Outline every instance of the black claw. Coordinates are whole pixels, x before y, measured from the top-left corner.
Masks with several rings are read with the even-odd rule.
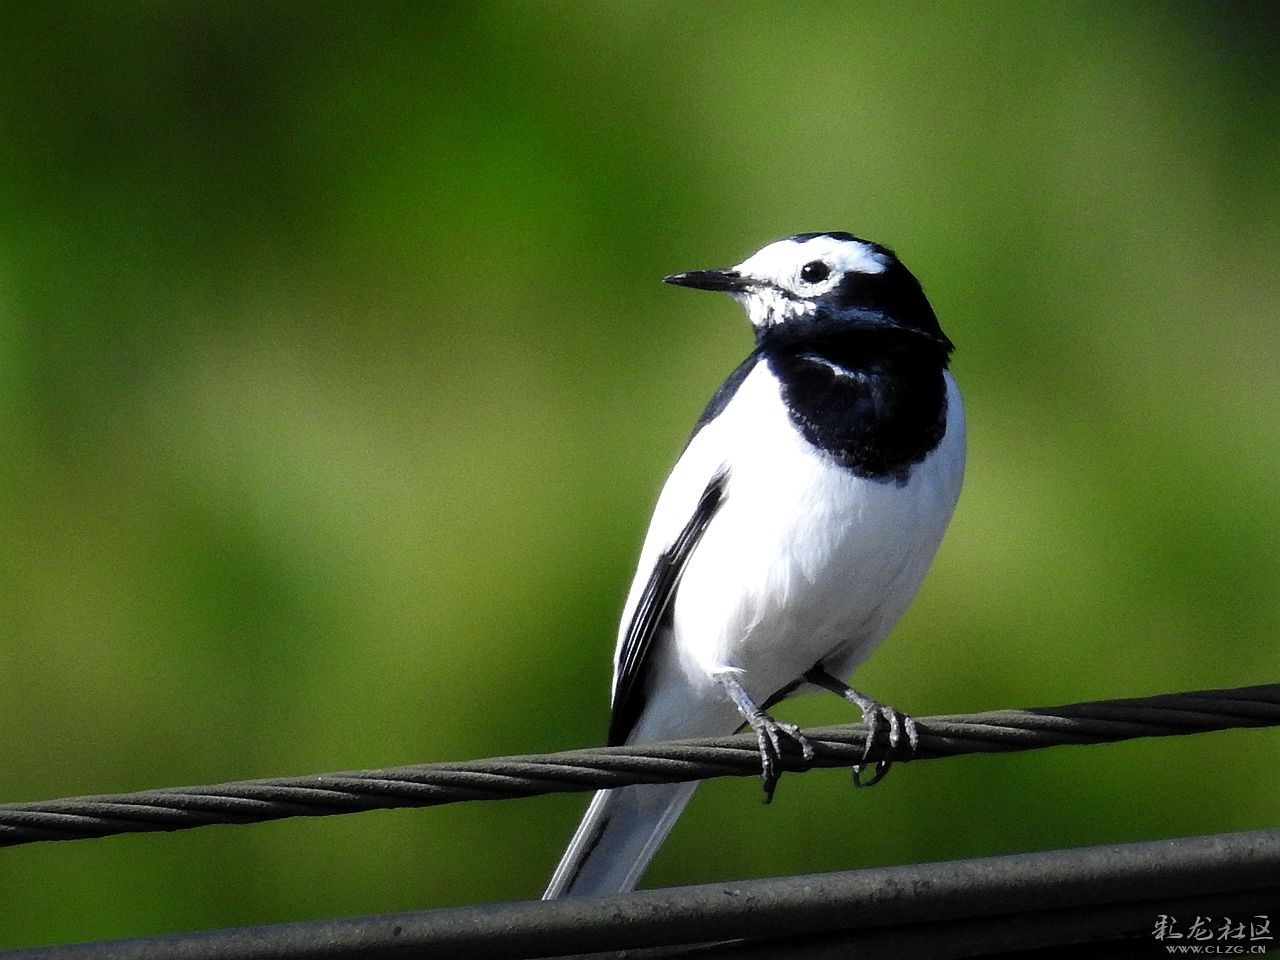
[[[891,760],[880,760],[875,765],[875,772],[871,779],[864,782],[861,777],[864,764],[857,764],[852,769],[852,777],[855,788],[867,788],[872,787],[879,783],[887,773],[891,765]]]

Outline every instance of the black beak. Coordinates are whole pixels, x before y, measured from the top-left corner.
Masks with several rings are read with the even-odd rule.
[[[730,269],[712,269],[710,270],[699,270],[676,274],[665,277],[664,282],[675,285],[704,290],[730,292],[730,293],[747,291],[753,283],[750,279]]]

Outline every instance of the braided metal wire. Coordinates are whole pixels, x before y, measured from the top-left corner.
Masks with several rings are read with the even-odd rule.
[[[170,831],[214,824],[252,823],[278,819],[578,791],[640,783],[672,782],[760,774],[760,763],[755,736],[747,735],[553,753],[238,782],[0,805],[0,847],[52,840],[72,840],[135,832]],[[1238,688],[918,719],[919,748],[912,756],[890,749],[880,736],[867,752],[865,761],[928,759],[974,753],[1014,751],[1280,724],[1280,683]],[[864,762],[865,724],[806,729],[817,755],[807,763],[788,740],[781,767],[792,772],[815,767],[848,767]]]

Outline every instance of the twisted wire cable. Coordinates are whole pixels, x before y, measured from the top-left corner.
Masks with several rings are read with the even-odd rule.
[[[638,783],[662,783],[761,773],[756,737],[747,735],[475,760],[193,786],[0,805],[0,847],[43,841],[85,839],[126,833],[179,830],[208,825],[253,823],[299,816],[314,816],[598,789]],[[793,772],[818,767],[847,767],[890,760],[901,762],[977,753],[1005,752],[1252,727],[1280,726],[1280,683],[1246,687],[918,719],[919,745],[914,755],[890,748],[881,735],[867,748],[865,724],[806,729],[817,755],[806,763],[793,743],[786,742],[781,768]]]

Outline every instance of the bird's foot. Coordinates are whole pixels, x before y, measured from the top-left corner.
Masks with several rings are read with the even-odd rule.
[[[762,711],[757,711],[747,718],[757,737],[762,765],[761,779],[764,793],[763,802],[767,804],[771,802],[781,772],[777,767],[783,756],[782,736],[790,738],[800,747],[804,760],[808,762],[814,760],[815,752],[812,742],[794,724],[777,721]]]
[[[915,721],[908,715],[868,697],[832,676],[820,667],[815,667],[804,676],[807,681],[836,693],[859,708],[868,729],[864,745],[863,756],[864,762],[883,724],[887,724],[890,753],[896,752],[904,737],[912,755],[918,750],[919,736]],[[855,787],[874,787],[887,773],[893,761],[890,757],[877,762],[871,779],[864,781],[862,775],[867,763],[855,764],[852,771]]]
[[[767,804],[771,801],[781,774],[779,766],[783,756],[783,737],[788,738],[798,745],[806,762],[812,761],[816,752],[811,741],[802,734],[798,726],[775,720],[755,703],[738,678],[741,671],[727,670],[713,675],[737,706],[743,718],[756,733],[761,761],[761,776],[764,794],[763,802]]]
[[[896,751],[905,738],[911,754],[917,750],[919,743],[919,734],[914,720],[908,715],[889,705],[880,703],[848,687],[843,694],[848,701],[859,707],[868,729],[863,754],[865,760],[883,724],[887,724],[890,752]],[[869,780],[863,780],[862,775],[867,764],[861,763],[854,766],[852,770],[855,787],[870,787],[880,782],[887,773],[892,763],[892,758],[885,758],[875,763],[874,772]]]

